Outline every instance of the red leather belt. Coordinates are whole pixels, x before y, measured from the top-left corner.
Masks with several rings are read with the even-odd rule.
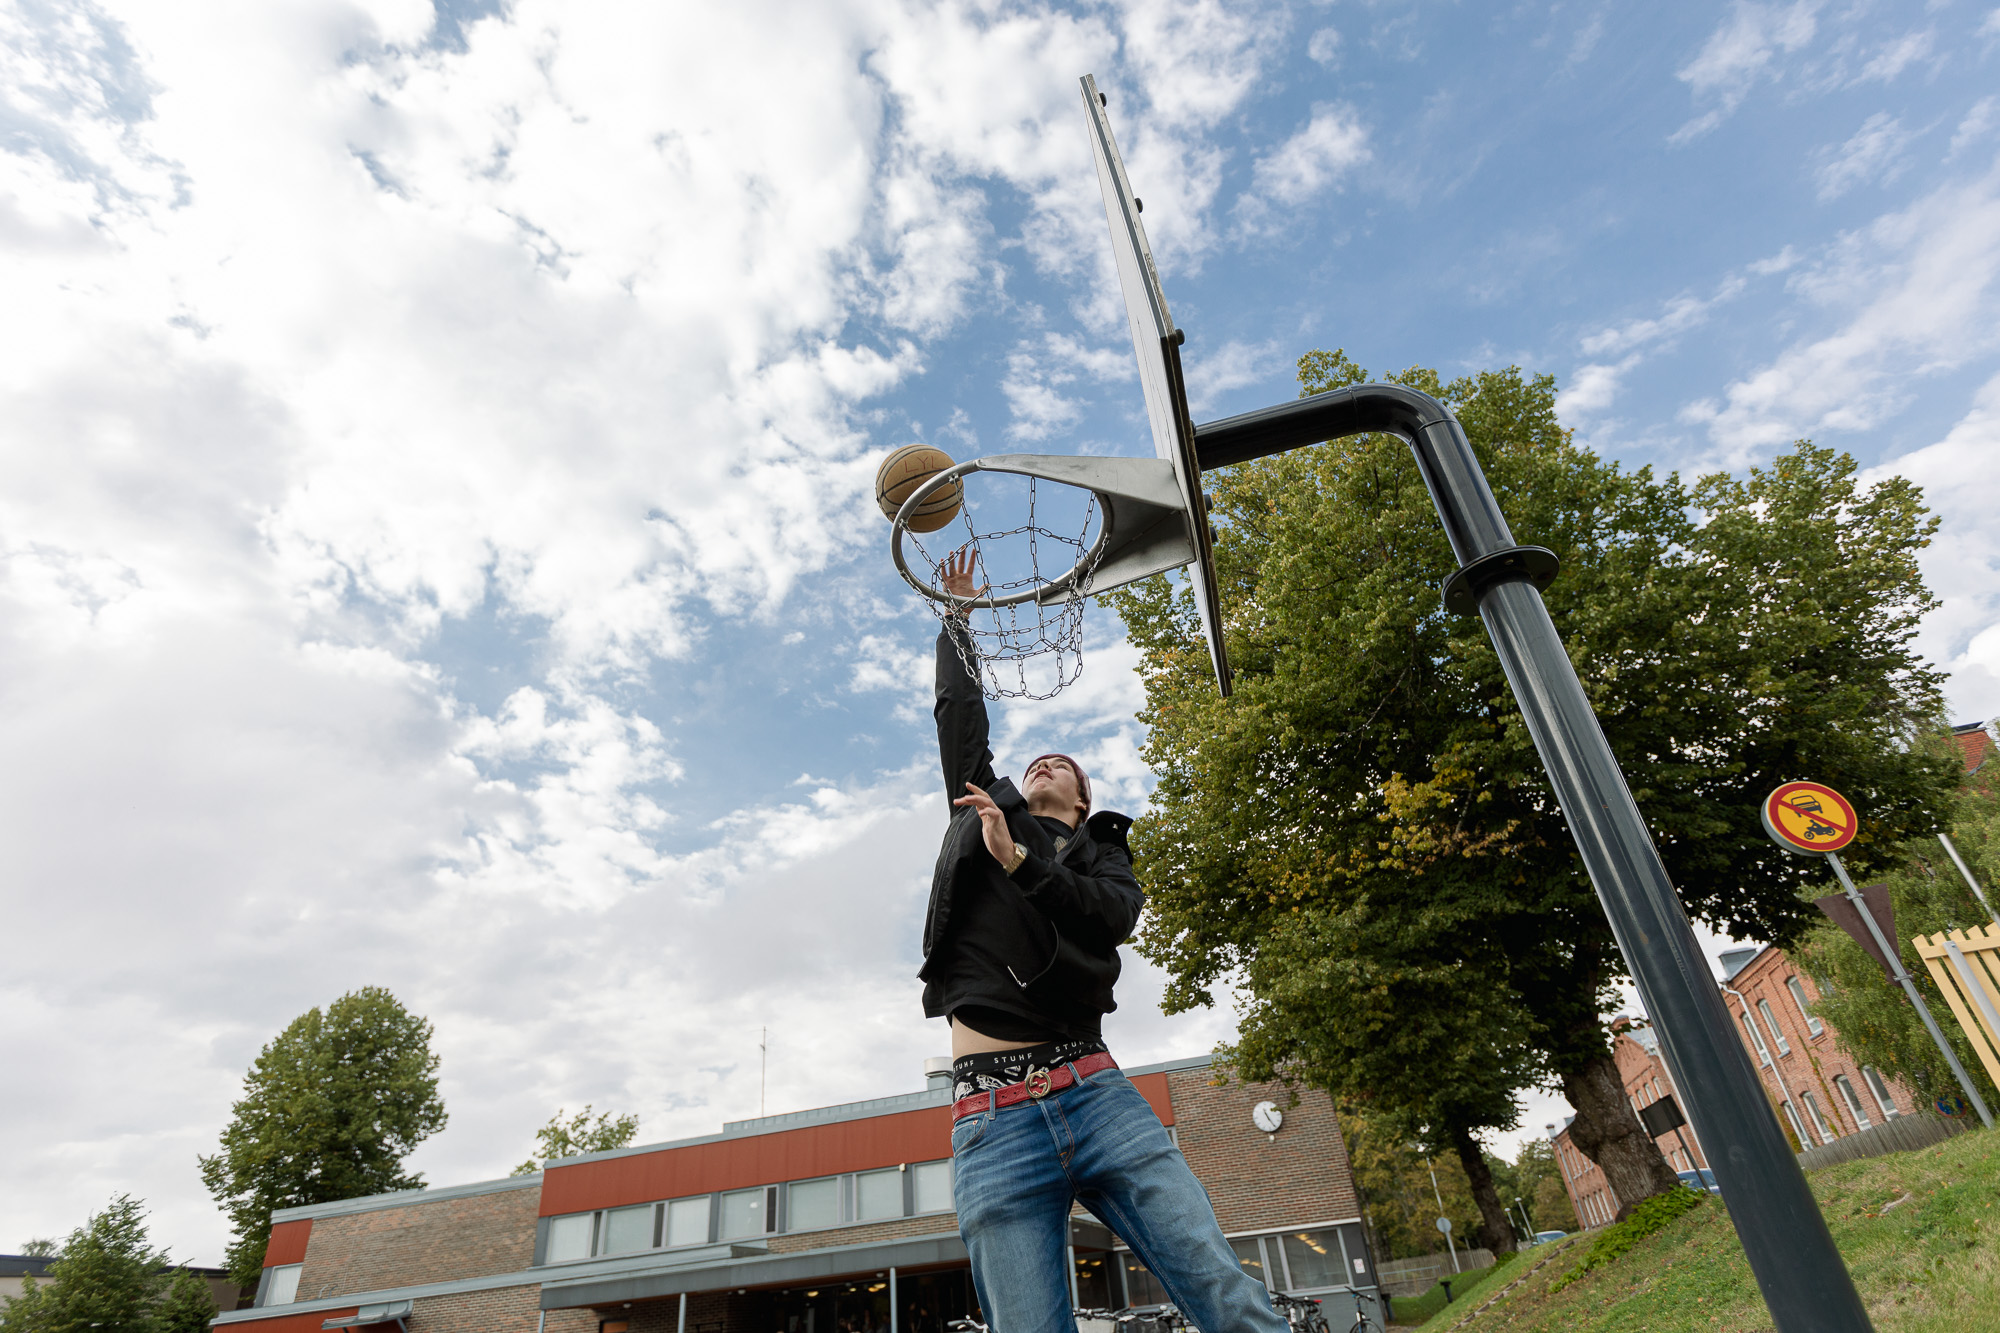
[[[1024,1081],[961,1098],[954,1103],[954,1122],[967,1116],[1042,1098],[1071,1086],[1078,1080],[1105,1069],[1118,1067],[1109,1052],[1100,1052],[1050,1069],[1032,1069]]]

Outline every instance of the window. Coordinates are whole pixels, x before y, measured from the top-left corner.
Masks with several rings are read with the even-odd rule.
[[[1787,977],[1785,984],[1801,1014],[1806,1020],[1810,1034],[1814,1037],[1820,1036],[1824,1029],[1821,1021],[1811,1015],[1808,1009],[1808,1001],[1801,982],[1797,976]]]
[[[762,1236],[767,1231],[767,1188],[734,1191],[721,1195],[719,1239],[728,1240]]]
[[[1124,1271],[1126,1302],[1128,1306],[1146,1306],[1166,1304],[1169,1300],[1165,1290],[1134,1253],[1125,1250],[1118,1255],[1122,1262]]]
[[[938,1161],[922,1163],[912,1166],[914,1211],[918,1214],[949,1211],[954,1207],[953,1188],[953,1164],[950,1158]]]
[[[1818,1133],[1823,1144],[1831,1144],[1836,1136],[1827,1121],[1813,1094],[1808,1091],[1800,1093],[1800,1099],[1804,1105],[1808,1115]]]
[[[545,1263],[556,1263],[587,1258],[591,1255],[596,1213],[579,1213],[550,1219]]]
[[[1801,1148],[1812,1146],[1810,1139],[1791,1102],[1787,1100],[1781,1103],[1781,1108]]]
[[[785,1225],[788,1232],[835,1226],[841,1222],[841,1182],[838,1176],[793,1183],[788,1187],[788,1205]]]
[[[1289,1289],[1294,1291],[1338,1285],[1346,1281],[1337,1234],[1332,1232],[1297,1232],[1284,1234],[1281,1243],[1289,1277]]]
[[[1863,1067],[1863,1077],[1882,1112],[1885,1120],[1898,1117],[1901,1113],[1896,1107],[1893,1099],[1878,1071],[1872,1067]]]
[[[1858,1128],[1863,1129],[1871,1127],[1871,1121],[1863,1106],[1861,1099],[1850,1081],[1843,1075],[1835,1075],[1832,1082],[1846,1104]]]
[[[654,1243],[655,1205],[648,1204],[608,1210],[605,1214],[602,1243],[597,1251],[601,1254],[624,1254],[650,1249]]]
[[[273,1267],[270,1271],[270,1279],[265,1304],[270,1305],[290,1304],[296,1301],[301,1272],[303,1264],[292,1264]]]
[[[1776,1044],[1778,1055],[1783,1056],[1790,1054],[1790,1046],[1776,1020],[1774,1013],[1767,1000],[1759,999],[1756,1003],[1756,1007],[1763,1017]]]
[[[1232,1239],[1230,1243],[1242,1268],[1268,1287],[1272,1285],[1267,1275],[1261,1242],[1255,1237]]]
[[[709,1229],[710,1198],[705,1196],[672,1201],[667,1204],[663,1243],[668,1247],[709,1243]]]
[[[903,1217],[902,1172],[894,1168],[856,1174],[855,1180],[856,1220],[867,1221]]]
[[[1758,1056],[1761,1065],[1768,1067],[1772,1064],[1772,1058],[1761,1031],[1746,1009],[1739,1014],[1739,1019],[1749,1037],[1753,1048]]]

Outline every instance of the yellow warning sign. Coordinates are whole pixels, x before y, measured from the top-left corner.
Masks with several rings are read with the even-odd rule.
[[[1853,807],[1841,794],[1822,784],[1801,781],[1784,784],[1769,795],[1762,806],[1762,821],[1768,834],[1789,851],[1816,854],[1838,852],[1852,843],[1858,829],[1858,820]]]

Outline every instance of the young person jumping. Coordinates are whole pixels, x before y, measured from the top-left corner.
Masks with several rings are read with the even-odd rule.
[[[948,617],[937,641],[935,713],[943,774],[953,813],[935,871],[923,937],[925,1015],[950,1018],[954,1064],[954,1200],[979,1302],[994,1333],[1074,1333],[1066,1250],[1071,1206],[1079,1200],[1128,1244],[1202,1333],[1287,1333],[1260,1280],[1243,1271],[1220,1229],[1207,1196],[1149,1104],[1117,1068],[1100,1035],[1121,965],[1116,947],[1130,936],[1144,904],[1125,842],[1131,819],[1108,811],[1092,814],[1088,776],[1068,755],[1045,754],[1029,765],[1020,788],[994,774],[984,698],[971,662],[976,650],[961,618]],[[944,588],[958,597],[975,597],[971,554],[961,550],[945,561]]]

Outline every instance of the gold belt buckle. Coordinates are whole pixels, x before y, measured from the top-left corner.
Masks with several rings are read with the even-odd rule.
[[[1025,1086],[1030,1097],[1038,1100],[1048,1095],[1052,1088],[1052,1078],[1049,1070],[1043,1069],[1031,1069],[1024,1081]]]

